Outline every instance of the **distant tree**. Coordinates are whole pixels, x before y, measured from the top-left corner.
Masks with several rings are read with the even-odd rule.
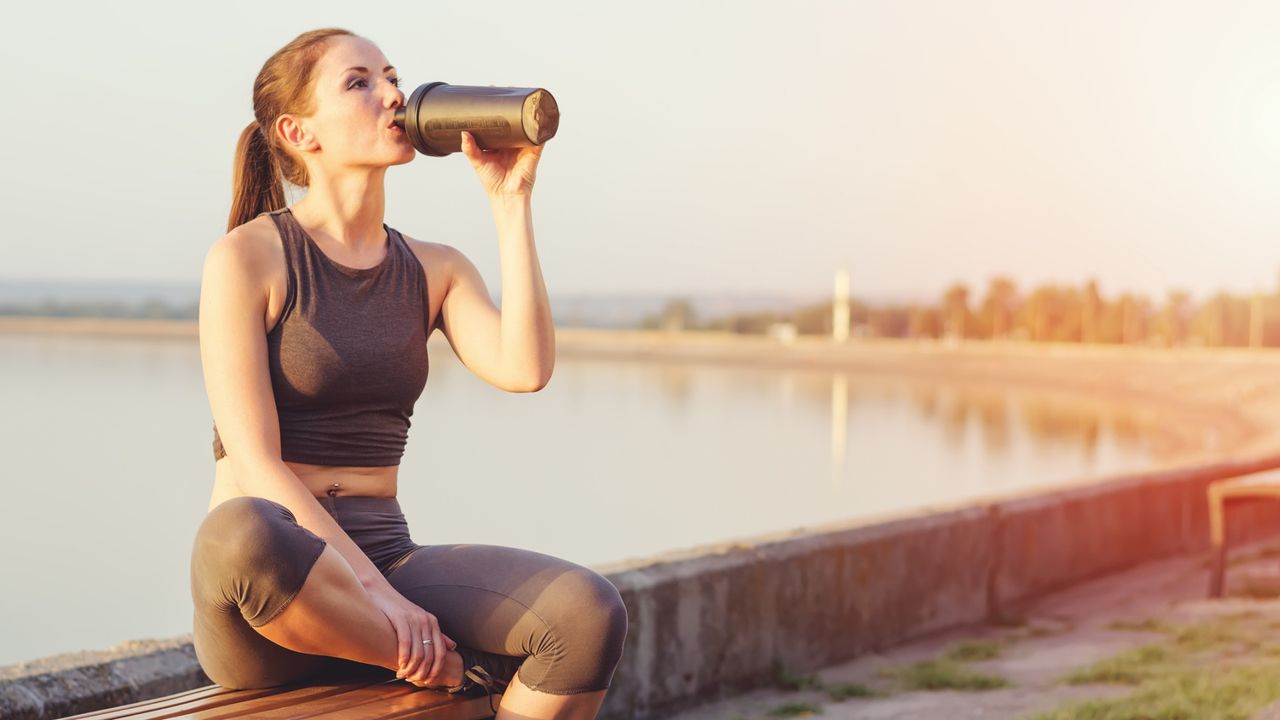
[[[833,303],[829,301],[796,309],[792,314],[792,320],[796,326],[798,333],[809,335],[827,335],[831,334],[832,313]]]
[[[1013,322],[1018,304],[1016,285],[1012,279],[1002,276],[996,276],[989,279],[987,291],[980,308],[980,317],[986,328],[986,336],[992,339],[1002,339],[1009,336],[1013,328]]]
[[[956,283],[947,289],[943,297],[943,309],[946,325],[946,335],[963,339],[966,334],[967,324],[969,291],[966,285],[962,283]]]
[[[660,313],[660,328],[669,331],[680,331],[693,328],[695,323],[695,316],[692,304],[687,298],[677,298],[669,301]]]
[[[1096,279],[1090,278],[1085,287],[1081,304],[1081,343],[1095,343],[1099,341],[1099,323],[1103,302]]]
[[[673,331],[695,329],[695,317],[691,302],[684,298],[677,298],[668,301],[658,313],[644,315],[638,324],[641,329],[658,329]]]
[[[1165,303],[1153,320],[1152,335],[1159,344],[1169,347],[1176,347],[1184,345],[1188,342],[1190,319],[1191,303],[1189,293],[1183,290],[1172,290],[1167,295]]]
[[[914,306],[908,309],[907,337],[918,339],[937,338],[943,334],[943,328],[942,313],[935,309],[926,307]]]

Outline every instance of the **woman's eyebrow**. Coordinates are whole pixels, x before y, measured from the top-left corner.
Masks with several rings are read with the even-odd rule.
[[[367,73],[369,68],[359,66],[347,68],[347,71],[354,70]],[[384,72],[395,69],[394,66],[388,65],[383,69],[383,73]]]

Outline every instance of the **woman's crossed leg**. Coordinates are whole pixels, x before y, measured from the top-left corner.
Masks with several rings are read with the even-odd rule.
[[[198,531],[192,557],[192,593],[196,605],[194,632],[197,657],[211,679],[227,687],[271,687],[327,673],[359,669],[361,664],[397,668],[397,640],[389,620],[374,606],[345,560],[319,537],[298,525],[286,507],[265,499],[245,497],[226,501],[211,512]],[[606,578],[583,566],[538,552],[493,544],[422,545],[387,575],[388,582],[405,597],[437,616],[442,630],[476,658],[520,658],[518,671],[509,671],[497,718],[594,718],[620,659],[628,616],[617,590]],[[448,652],[443,684],[455,684],[465,669],[458,652]],[[492,668],[514,668],[515,662],[494,662]]]

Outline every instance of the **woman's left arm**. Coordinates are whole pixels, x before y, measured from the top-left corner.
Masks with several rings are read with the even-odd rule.
[[[555,336],[548,296],[535,248],[531,208],[531,193],[542,146],[490,151],[479,150],[468,132],[464,134],[462,147],[489,197],[499,240],[502,291],[500,311],[491,301],[486,287],[474,264],[455,248],[450,254],[450,282],[440,309],[443,331],[460,360],[478,376],[497,387],[518,393],[540,390],[550,380],[555,360]]]

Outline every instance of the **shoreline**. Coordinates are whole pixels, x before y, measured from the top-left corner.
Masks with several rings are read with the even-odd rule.
[[[800,610],[820,632],[796,632],[795,657],[822,658],[824,667],[904,644],[911,639],[1005,617],[1047,592],[1171,554],[1202,552],[1208,539],[1203,499],[1207,483],[1280,463],[1280,351],[1261,351],[863,340],[837,345],[824,338],[802,338],[787,345],[762,336],[557,328],[557,349],[564,357],[598,358],[605,362],[702,363],[714,368],[757,367],[780,372],[856,373],[861,377],[996,393],[1017,407],[1022,394],[1122,408],[1171,442],[1170,454],[1142,470],[1072,480],[960,503],[834,522],[679,549],[594,566],[621,590],[637,618],[612,704],[601,717],[638,717],[637,708],[673,710],[747,684],[768,685],[767,654],[731,673],[687,648],[714,647],[731,633],[748,647],[776,647],[776,609],[782,601]],[[41,709],[23,717],[58,717],[127,700],[137,700],[206,685],[187,635],[38,658],[0,668],[0,714]],[[0,333],[79,334],[119,337],[196,339],[196,322],[33,319],[17,324],[0,317]],[[1274,507],[1237,515],[1234,533],[1249,541],[1277,527]],[[696,687],[663,682],[662,678],[710,671]],[[1200,447],[1197,439],[1210,427],[1221,439],[1212,448]],[[673,620],[690,614],[709,619],[696,630]],[[831,606],[831,597],[849,598],[849,605]]]
[[[856,373],[859,377],[893,379],[935,386],[944,385],[981,393],[1030,393],[1088,403],[1140,417],[1160,442],[1150,470],[1280,452],[1280,348],[1169,348],[990,341],[957,342],[895,339],[853,339],[841,345],[824,336],[802,336],[785,343],[770,337],[719,332],[557,327],[557,356],[569,359],[764,368],[782,371]],[[112,338],[198,340],[197,321],[0,316],[0,334],[73,335]],[[432,333],[430,352],[454,358],[443,333]]]

